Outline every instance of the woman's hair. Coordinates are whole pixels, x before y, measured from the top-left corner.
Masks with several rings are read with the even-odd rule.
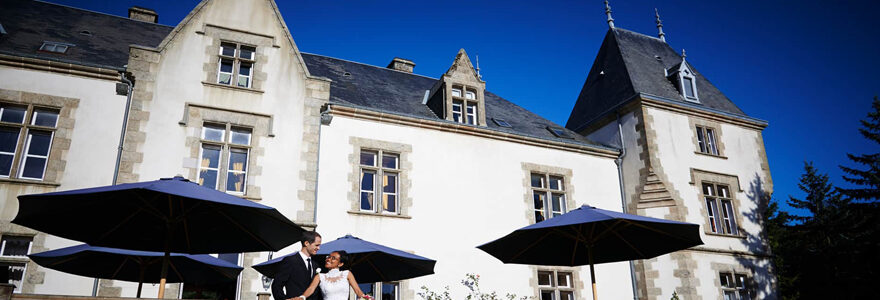
[[[349,260],[349,255],[346,251],[342,250],[337,250],[339,251],[336,251],[331,252],[331,255],[334,252],[338,254],[339,256],[339,263],[344,264],[344,266],[339,268],[341,269],[345,269],[347,270],[349,266],[348,264]]]

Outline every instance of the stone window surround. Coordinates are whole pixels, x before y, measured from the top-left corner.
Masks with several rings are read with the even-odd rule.
[[[353,151],[349,156],[349,163],[352,167],[349,177],[350,188],[349,193],[350,207],[347,212],[350,214],[369,216],[405,218],[410,219],[409,210],[413,203],[409,193],[412,186],[410,175],[413,169],[413,167],[410,157],[412,150],[412,146],[408,144],[403,144],[351,136],[348,143],[352,146]],[[360,161],[360,156],[361,150],[384,151],[398,154],[398,162],[399,166],[398,171],[398,214],[374,212],[369,212],[360,210],[360,174],[361,170]]]
[[[739,275],[745,275],[747,279],[750,288],[753,293],[755,292],[756,288],[753,275],[754,273],[752,270],[744,266],[736,264],[727,264],[715,262],[711,262],[710,268],[714,273],[716,277],[713,279],[714,285],[716,289],[719,293],[718,300],[723,300],[723,295],[722,288],[720,280],[720,272],[729,273]]]
[[[266,53],[268,48],[279,48],[275,43],[274,37],[267,35],[208,24],[206,24],[202,31],[196,32],[212,39],[205,51],[205,61],[203,69],[204,75],[204,79],[203,84],[207,86],[227,88],[244,91],[262,93],[262,89],[267,77],[263,67],[270,63]],[[234,81],[229,85],[225,85],[217,83],[219,68],[221,43],[232,43],[238,45],[254,46],[256,50],[254,54],[254,63],[252,67],[251,85],[247,88],[237,86]]]
[[[250,135],[249,139],[252,140],[253,134],[252,135],[253,128],[249,126],[242,126],[233,124],[229,122],[222,123],[211,121],[204,121],[202,124],[202,131],[200,135],[201,149],[203,152],[205,146],[220,147],[220,156],[218,159],[216,185],[215,189],[221,190],[233,195],[241,196],[247,194],[247,181],[248,183],[247,173],[251,164],[250,158],[252,151],[251,143],[247,144],[236,144],[231,142],[231,136],[234,129],[247,130]],[[241,149],[246,149],[248,158],[248,161],[245,167],[245,184],[244,193],[227,190],[228,178],[230,172],[229,161],[231,158],[232,148]],[[204,128],[208,125],[221,126],[224,132],[223,141],[208,140],[204,138]],[[199,160],[199,170],[201,170],[201,161],[204,159],[202,155],[204,153],[200,151]],[[197,181],[201,175],[197,172]]]
[[[28,107],[28,112],[25,118],[25,123],[29,122],[35,107],[54,109],[59,111],[58,118],[51,143],[50,150],[42,180],[30,179],[19,179],[17,175],[22,159],[22,153],[26,139],[26,131],[23,130],[20,135],[9,178],[0,178],[0,182],[8,182],[55,186],[59,186],[66,166],[66,153],[69,149],[75,123],[74,114],[80,100],[78,99],[19,91],[0,89],[0,102]],[[28,128],[28,125],[20,125],[24,128]]]
[[[183,167],[189,170],[188,178],[194,179],[198,178],[199,161],[202,143],[202,131],[204,123],[221,124],[227,124],[234,127],[241,127],[251,129],[251,143],[249,149],[245,194],[239,197],[251,200],[261,200],[261,193],[257,178],[262,174],[262,167],[259,163],[265,151],[262,145],[265,138],[271,137],[271,131],[272,117],[267,115],[246,112],[208,106],[198,105],[187,103],[184,110],[184,119],[179,123],[187,128],[189,134],[186,139],[186,146],[189,150],[190,156],[184,159]],[[218,177],[218,187],[225,187],[225,173],[220,173]],[[221,164],[225,161],[222,158],[229,155],[223,155],[221,160]]]
[[[577,207],[571,196],[574,189],[571,183],[573,175],[572,169],[522,162],[523,177],[522,184],[523,184],[524,196],[524,200],[526,207],[526,219],[529,224],[535,224],[536,220],[534,214],[534,206],[533,193],[531,183],[531,173],[539,173],[562,177],[564,181],[565,204],[567,209],[565,213]]]
[[[701,212],[703,219],[703,226],[705,234],[714,236],[740,238],[745,238],[744,231],[742,227],[743,221],[743,217],[740,211],[741,206],[738,194],[743,192],[740,185],[739,179],[737,176],[691,168],[691,180],[690,184],[695,186],[697,190],[698,201],[701,203]],[[733,235],[711,232],[711,225],[709,222],[708,210],[702,188],[704,182],[709,183],[727,185],[731,193],[730,197],[734,211],[733,213],[736,223],[738,235]]]
[[[572,280],[574,295],[574,299],[579,300],[586,299],[586,296],[582,292],[587,290],[584,283],[580,278],[580,267],[560,267],[538,266],[531,265],[529,267],[531,274],[529,281],[530,286],[534,287],[534,293],[531,299],[540,300],[540,289],[538,285],[538,271],[559,272],[568,272],[572,274]]]
[[[720,123],[696,117],[689,117],[689,130],[691,134],[695,154],[726,159],[725,152],[725,148],[722,137],[723,136]],[[714,130],[715,142],[718,153],[718,155],[713,155],[715,154],[701,152],[700,150],[699,142],[696,135],[696,127],[698,126]]]

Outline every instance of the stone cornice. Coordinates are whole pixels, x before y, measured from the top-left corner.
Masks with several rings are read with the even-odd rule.
[[[681,104],[655,96],[644,94],[640,94],[639,101],[645,106],[657,108],[680,113],[688,115],[736,125],[756,130],[761,131],[768,125],[766,121],[742,116],[736,116],[721,112],[717,112],[704,108],[691,107],[688,105]]]
[[[119,70],[87,66],[41,59],[10,55],[4,54],[0,54],[0,65],[43,71],[101,79],[119,81]]]
[[[338,105],[331,105],[330,114],[361,119],[422,128],[475,136],[545,148],[588,154],[609,158],[617,158],[619,151],[602,147],[560,142],[503,132],[472,126],[455,124],[448,122],[429,120],[406,116],[386,113],[370,110]]]

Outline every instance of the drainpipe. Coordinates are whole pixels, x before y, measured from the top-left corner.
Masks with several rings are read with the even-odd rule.
[[[133,87],[133,82],[127,78],[124,72],[120,72],[120,80],[127,85],[127,96],[122,127],[119,141],[117,149],[117,153],[112,180],[112,185],[117,185],[117,180],[123,148],[124,138],[126,131],[128,118],[131,102]],[[99,283],[99,279],[95,277],[93,284],[92,297],[96,297]]]
[[[321,141],[321,133],[323,125],[329,125],[332,121],[331,108],[329,103],[322,107],[320,114],[320,120],[318,134],[317,146],[316,175],[314,196],[315,200],[314,209],[313,222],[317,228],[317,219],[318,197],[319,174],[320,168],[320,159],[321,151],[320,153]]]
[[[627,213],[626,196],[624,182],[622,163],[626,153],[626,149],[622,129],[622,125],[619,110],[617,113],[617,121],[621,153],[615,160],[617,167],[621,198],[622,210],[623,213]],[[631,279],[633,295],[633,299],[638,300],[639,298],[636,275],[635,272],[634,262],[630,260],[629,262],[629,266],[631,274]]]

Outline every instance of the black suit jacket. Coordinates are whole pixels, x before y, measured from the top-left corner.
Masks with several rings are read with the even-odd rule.
[[[272,286],[272,292],[275,300],[284,300],[302,295],[312,281],[312,279],[300,252],[295,253],[297,254],[286,256],[281,263],[280,270],[275,276]],[[322,299],[320,288],[317,288],[312,296],[308,297],[308,300],[318,300]],[[313,256],[312,259],[312,270],[317,270],[318,266]]]

